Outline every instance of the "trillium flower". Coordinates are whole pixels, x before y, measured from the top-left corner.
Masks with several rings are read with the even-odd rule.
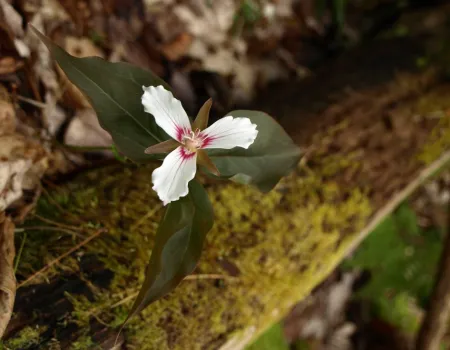
[[[221,175],[204,150],[209,149],[231,149],[235,147],[241,147],[247,149],[254,141],[258,133],[256,126],[247,118],[235,118],[231,116],[227,116],[207,127],[212,100],[208,100],[200,110],[192,125],[180,101],[173,97],[172,93],[162,86],[152,87],[143,87],[142,103],[146,112],[152,114],[157,125],[163,129],[172,139],[149,147],[145,150],[145,154],[158,154],[170,152],[165,158],[161,166],[152,173],[153,188],[165,205],[188,194],[188,183],[194,178],[197,168],[197,162],[208,169],[212,174]]]

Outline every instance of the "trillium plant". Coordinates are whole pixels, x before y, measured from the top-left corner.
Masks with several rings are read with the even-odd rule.
[[[188,194],[188,183],[195,177],[197,160],[215,175],[220,176],[219,172],[205,151],[207,149],[231,149],[235,147],[241,147],[247,149],[254,141],[258,133],[256,124],[252,123],[249,118],[235,118],[228,116],[221,119],[207,128],[211,100],[207,101],[200,111],[192,126],[188,117],[180,102],[168,91],[163,86],[151,87],[143,87],[144,91],[142,98],[142,103],[146,111],[154,116],[156,124],[164,130],[172,139],[151,146],[144,151],[149,154],[171,151],[164,160],[161,166],[152,173],[153,188],[165,205]]]
[[[143,285],[127,318],[140,312],[147,306],[172,290],[188,275],[192,273],[199,260],[206,235],[212,228],[214,221],[213,209],[206,191],[196,176],[199,167],[207,175],[217,179],[230,180],[246,185],[251,185],[263,192],[269,191],[296,166],[300,158],[300,150],[277,122],[268,115],[260,111],[236,110],[208,126],[209,112],[213,101],[209,100],[202,107],[193,121],[189,118],[180,101],[175,98],[166,83],[151,72],[126,63],[110,63],[98,57],[77,58],[72,56],[35,29],[36,34],[50,50],[57,63],[74,85],[78,87],[89,100],[96,113],[102,127],[111,134],[115,149],[132,162],[139,164],[162,161],[152,174],[153,189],[163,204],[165,212],[160,221]]]

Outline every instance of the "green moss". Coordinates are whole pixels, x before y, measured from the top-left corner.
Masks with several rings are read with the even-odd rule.
[[[203,256],[196,273],[211,274],[230,274],[223,266],[230,263],[241,273],[237,279],[185,281],[168,297],[158,301],[129,323],[125,330],[128,347],[132,349],[195,349],[196,345],[192,343],[193,335],[202,336],[202,343],[219,346],[229,334],[236,334],[251,323],[258,330],[266,327],[286,312],[294,301],[309,293],[310,289],[334,267],[312,258],[318,255],[332,257],[340,248],[338,242],[347,238],[341,232],[356,231],[362,229],[372,211],[368,199],[360,189],[343,190],[331,181],[324,184],[320,177],[312,173],[301,177],[294,174],[283,180],[275,190],[265,195],[252,188],[234,184],[207,188],[215,210],[216,221],[213,229],[208,235]],[[102,289],[91,285],[96,300],[90,301],[85,296],[66,294],[75,309],[69,317],[83,329],[87,329],[91,318],[115,328],[123,322],[142,281],[162,207],[152,191],[148,180],[151,169],[143,167],[138,169],[106,169],[90,173],[61,191],[69,195],[59,194],[57,198],[64,198],[63,210],[79,213],[78,217],[86,223],[101,225],[109,231],[66,259],[51,272],[51,276],[62,270],[78,271],[78,256],[95,254],[107,268],[115,272],[110,287]],[[81,239],[58,233],[44,232],[42,237],[26,246],[24,250],[33,249],[42,239],[58,242],[59,247],[47,246],[47,252],[27,252],[36,260],[49,261],[47,254],[55,249],[60,253],[69,249]],[[334,172],[350,163],[330,158],[325,165]],[[68,224],[75,224],[63,214],[58,218]],[[23,263],[19,269],[25,275],[30,274]],[[96,183],[94,187],[85,186],[85,182]],[[274,310],[267,314],[261,310]],[[345,195],[347,201],[339,201]]]
[[[337,251],[342,254],[343,248],[338,243],[348,240],[347,233],[356,232],[363,228],[372,212],[369,199],[361,189],[341,189],[332,181],[324,181],[322,177],[329,177],[348,167],[358,167],[358,162],[340,157],[325,157],[320,153],[316,160],[320,167],[304,176],[293,174],[282,181],[275,190],[265,195],[252,188],[234,184],[210,187],[208,191],[215,211],[216,221],[213,229],[208,235],[203,255],[196,273],[211,274],[230,274],[221,266],[232,265],[240,273],[237,279],[184,281],[169,297],[158,301],[129,323],[125,330],[129,349],[196,349],[197,345],[192,343],[196,335],[211,348],[217,347],[232,334],[239,336],[241,330],[253,324],[255,331],[251,338],[284,314],[301,295],[306,295],[333,267],[338,260],[333,257]],[[76,214],[85,223],[100,225],[109,231],[85,247],[78,254],[95,254],[114,275],[111,285],[106,289],[93,288],[94,301],[89,301],[86,297],[66,294],[74,308],[70,318],[85,330],[91,317],[114,328],[122,323],[141,284],[162,208],[151,188],[150,177],[151,167],[105,169],[89,173],[55,195],[64,210]],[[75,256],[69,256],[54,270],[68,267],[72,270],[79,264]],[[330,136],[347,125],[345,121],[328,132]],[[329,257],[327,262],[315,259],[317,255]],[[63,240],[75,244],[68,236]],[[45,261],[45,253],[39,256]]]
[[[5,342],[4,347],[9,350],[21,350],[37,344],[39,343],[40,335],[45,330],[41,327],[33,327],[29,326],[22,329],[14,338],[9,340]]]
[[[87,349],[92,350],[97,349],[101,349],[101,347],[100,346],[96,346],[91,337],[87,336],[82,336],[75,342],[71,344],[70,349],[71,350],[85,350]]]
[[[418,100],[416,108],[418,115],[423,118],[439,119],[437,127],[435,127],[422,151],[418,156],[420,161],[428,164],[435,160],[446,150],[450,149],[450,100],[448,99],[449,91],[448,85],[432,93],[425,94]]]
[[[441,117],[438,124],[438,127],[435,128],[429,139],[429,142],[425,146],[422,153],[419,155],[419,159],[425,163],[428,164],[437,158],[445,150],[450,148],[450,118]]]
[[[389,298],[380,298],[378,302],[376,311],[379,318],[386,321],[390,324],[394,325],[399,328],[403,332],[412,336],[418,333],[421,324],[423,312],[417,304],[417,300],[407,293],[398,293]]]

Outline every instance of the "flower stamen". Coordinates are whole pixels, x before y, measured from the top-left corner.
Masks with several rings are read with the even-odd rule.
[[[182,139],[182,143],[185,148],[189,151],[191,152],[195,152],[199,149],[200,149],[203,144],[203,139],[200,135],[200,131],[201,130],[197,129],[195,131],[191,131],[187,134],[183,135]]]

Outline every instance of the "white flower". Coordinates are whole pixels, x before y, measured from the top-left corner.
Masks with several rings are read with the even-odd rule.
[[[146,154],[165,153],[171,151],[165,158],[161,166],[153,171],[152,178],[153,188],[165,205],[188,194],[188,183],[194,178],[197,168],[197,162],[205,167],[214,174],[219,175],[218,170],[203,149],[230,149],[236,147],[248,148],[254,141],[258,133],[256,126],[247,118],[235,118],[228,115],[206,128],[211,104],[211,99],[206,102],[199,112],[192,126],[188,117],[179,100],[175,99],[170,91],[161,86],[151,87],[143,87],[144,93],[142,97],[142,101],[145,111],[153,115],[158,126],[162,128],[173,140],[169,140],[150,147],[145,150]]]

